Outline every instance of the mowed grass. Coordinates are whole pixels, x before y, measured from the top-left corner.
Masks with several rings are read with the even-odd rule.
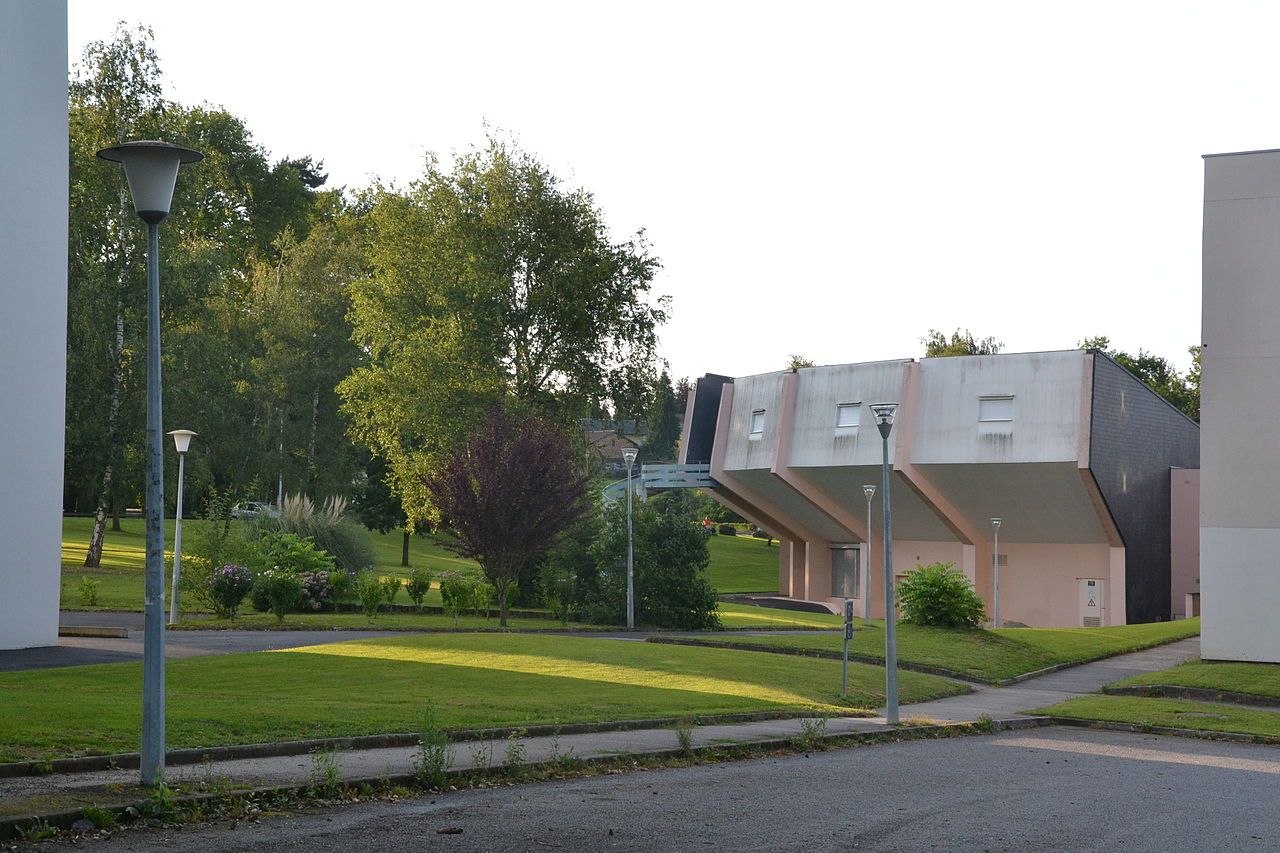
[[[1179,666],[1122,680],[1113,686],[1166,685],[1235,692],[1280,699],[1280,664],[1231,662],[1211,663],[1192,661]]]
[[[1142,726],[1158,726],[1272,737],[1280,737],[1280,712],[1218,704],[1171,699],[1098,695],[1077,697],[1058,704],[1036,709],[1031,713],[1068,718],[1126,723]]]
[[[727,628],[755,628],[771,630],[837,630],[843,627],[843,616],[827,613],[817,613],[720,602],[718,608],[722,624]],[[755,639],[750,637],[741,639],[749,642]]]
[[[577,722],[789,709],[833,713],[882,703],[883,669],[851,665],[849,698],[839,697],[839,662],[725,650],[536,635],[444,634],[345,642],[282,651],[171,660],[168,664],[168,747],[191,747],[418,730],[429,704],[438,723],[447,729]],[[5,713],[0,716],[0,762],[138,750],[141,664],[126,663],[0,674]],[[964,692],[964,686],[928,676],[903,672],[900,684],[904,703]]]
[[[1199,634],[1199,618],[1169,622],[1099,628],[1049,629],[952,630],[901,624],[897,626],[897,648],[899,661],[934,667],[990,681],[998,681],[1058,664],[1079,662],[1138,650]],[[813,634],[791,636],[707,637],[704,642],[744,642],[764,646],[839,652],[843,645],[843,634]],[[851,653],[884,660],[884,624],[876,621],[869,629],[859,621],[850,646]],[[820,618],[821,614],[799,614]]]
[[[726,594],[766,592],[777,593],[779,586],[778,559],[779,545],[768,546],[765,540],[746,537],[717,535],[708,537],[708,547],[711,558],[707,571],[708,580],[717,593]]]

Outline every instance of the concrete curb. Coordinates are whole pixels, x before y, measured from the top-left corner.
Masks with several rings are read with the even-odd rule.
[[[1049,726],[1053,724],[1049,717],[1028,717],[991,721],[985,730],[972,723],[930,724],[867,732],[852,731],[819,735],[816,739],[829,747],[910,739],[976,735]],[[694,753],[710,752],[727,757],[739,756],[746,758],[782,749],[803,750],[812,745],[812,740],[802,735],[740,743],[716,743],[697,748]],[[174,797],[173,804],[178,807],[208,803],[231,802],[265,796],[304,795],[315,790],[313,784],[268,786],[241,790],[230,793],[205,793]],[[83,809],[0,819],[0,839],[19,837],[19,829],[35,822],[43,822],[64,830],[85,817]],[[572,759],[575,767],[614,764],[634,764],[643,760],[669,760],[687,756],[678,747],[622,754],[592,756]],[[345,778],[340,783],[342,787],[402,785],[415,788],[419,781],[412,772],[388,775]],[[457,769],[446,772],[447,779],[457,779],[469,776],[500,779],[511,775],[500,765],[480,769]],[[97,806],[114,814],[127,824],[134,816],[145,799]],[[529,762],[521,768],[523,772],[550,770],[562,766],[558,761]],[[758,717],[761,718],[812,717],[812,713]]]
[[[130,629],[121,627],[91,626],[59,626],[58,637],[119,638],[128,638]]]
[[[1244,693],[1171,685],[1142,685],[1123,687],[1104,687],[1103,692],[1108,695],[1166,698],[1246,706],[1273,709],[1280,709],[1280,698]]]
[[[1060,717],[1049,717],[1050,724],[1083,728],[1088,728],[1140,734],[1155,734],[1191,738],[1266,745],[1280,746],[1280,737],[1173,727],[1134,724]]]
[[[181,766],[217,761],[302,755],[321,749],[357,750],[417,746],[420,736],[418,732],[328,738],[171,750],[166,752],[166,766]],[[813,717],[813,711],[764,711],[733,714],[627,720],[606,722],[458,730],[448,733],[454,742],[504,739],[517,732],[533,737],[666,728],[688,719],[696,725],[728,724]],[[50,773],[74,773],[137,768],[140,763],[140,753],[118,754],[0,764],[0,778],[46,775]],[[860,718],[856,713],[838,716]]]

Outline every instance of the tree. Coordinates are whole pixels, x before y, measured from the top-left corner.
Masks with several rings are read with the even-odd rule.
[[[804,368],[811,368],[816,366],[816,363],[802,355],[796,354],[791,354],[788,358],[788,362],[786,370],[793,371]]]
[[[706,536],[689,512],[693,503],[679,489],[633,507],[635,617],[638,624],[682,630],[696,630],[720,627],[714,591],[707,580],[705,570],[710,560]],[[625,619],[626,554],[627,540],[625,502],[616,500],[606,513],[605,530],[592,549],[599,571],[583,585],[595,588],[589,595],[595,602],[587,611],[597,620],[620,625]]]
[[[411,518],[431,517],[430,500],[419,486],[500,400],[518,401],[547,416],[565,418],[588,413],[593,402],[628,394],[639,373],[647,385],[653,381],[645,372],[655,359],[656,327],[666,320],[666,300],[646,301],[658,264],[641,233],[622,243],[611,242],[601,214],[588,192],[567,190],[545,166],[513,145],[490,137],[486,148],[459,156],[451,172],[429,157],[425,175],[404,194],[382,186],[371,193],[368,218],[370,275],[352,285],[354,338],[370,359],[340,386],[355,438],[389,460],[394,486]]]
[[[647,419],[649,431],[648,438],[638,453],[640,462],[675,462],[677,458],[682,422],[677,413],[675,391],[672,387],[668,373],[664,370],[661,374],[654,390],[654,402],[649,411]]]
[[[549,551],[561,536],[586,514],[588,478],[579,470],[577,453],[565,429],[539,416],[522,417],[500,405],[468,442],[451,457],[441,471],[424,477],[424,488],[445,519],[444,526],[456,539],[447,545],[461,556],[476,559],[497,592],[501,625],[506,627],[508,594],[519,575]]]
[[[931,328],[928,334],[920,340],[925,346],[925,357],[935,357],[998,354],[1005,345],[992,337],[976,340],[971,331],[958,329],[948,338],[944,333]]]
[[[1173,364],[1165,359],[1140,349],[1137,356],[1111,348],[1108,336],[1097,336],[1085,339],[1078,344],[1081,349],[1096,349],[1103,352],[1190,418],[1198,422],[1199,406],[1200,347],[1189,348],[1193,358],[1192,368],[1184,378]]]

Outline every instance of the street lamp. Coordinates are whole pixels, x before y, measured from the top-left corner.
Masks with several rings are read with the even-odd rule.
[[[863,562],[864,612],[866,625],[870,626],[872,620],[870,607],[871,587],[870,583],[871,557],[872,507],[872,501],[877,487],[873,484],[867,484],[862,487],[867,503],[867,517],[866,558]]]
[[[993,531],[994,544],[993,553],[993,628],[1002,628],[999,606],[999,530],[1002,523],[1002,518],[994,517],[990,519]]]
[[[179,456],[179,467],[177,487],[173,567],[172,572],[169,624],[175,624],[179,618],[179,597],[183,508],[184,461],[191,439],[198,434],[189,430],[174,430],[167,433],[173,437],[176,449]]]
[[[898,725],[898,695],[896,649],[896,621],[894,609],[894,585],[892,569],[892,527],[890,497],[890,477],[888,440],[892,429],[898,403],[878,403],[870,407],[877,420],[877,426],[882,438],[882,482],[883,550],[885,610],[886,722],[890,725]]]
[[[628,630],[634,630],[634,570],[633,547],[632,496],[632,466],[637,456],[637,448],[630,447],[623,450],[623,455],[627,465],[627,585],[626,626]]]
[[[147,272],[148,292],[146,501],[146,542],[144,614],[143,709],[140,764],[142,785],[153,786],[160,781],[165,761],[164,589],[163,474],[160,350],[159,259],[158,225],[168,216],[179,165],[203,160],[201,152],[158,141],[138,141],[125,143],[97,151],[98,158],[123,164],[136,212],[148,226]]]

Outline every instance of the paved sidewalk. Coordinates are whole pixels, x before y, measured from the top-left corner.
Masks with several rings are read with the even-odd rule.
[[[979,688],[967,695],[901,707],[901,719],[928,718],[938,721],[975,721],[984,715],[996,720],[1026,719],[1020,712],[1097,690],[1107,683],[1138,673],[1165,668],[1199,655],[1198,637],[1164,646],[1073,668],[1007,687]],[[517,743],[506,739],[455,744],[453,767],[463,769],[501,766],[509,757],[507,749],[523,747],[520,760],[532,764],[566,756],[588,759],[628,754],[675,752],[679,745],[675,730],[663,727],[524,738]],[[90,804],[127,803],[133,799],[124,792],[138,783],[137,769],[113,770],[0,778],[0,819],[69,811]],[[213,761],[169,768],[167,780],[187,790],[227,782],[252,786],[300,786],[315,784],[326,776],[325,760],[308,755]],[[871,718],[833,718],[819,724],[810,718],[699,726],[692,730],[694,748],[756,743],[788,738],[823,727],[827,734],[888,731],[883,717]],[[337,774],[344,780],[389,778],[412,773],[418,749],[406,746],[342,751],[334,757]],[[335,640],[333,632],[304,632],[324,635],[322,639],[286,634],[276,635],[283,646]],[[340,639],[355,638],[344,631]]]

